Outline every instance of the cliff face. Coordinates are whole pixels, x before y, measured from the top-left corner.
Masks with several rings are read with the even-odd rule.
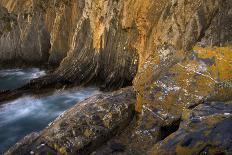
[[[14,37],[19,40],[9,39],[13,42],[22,46],[23,47],[14,46],[10,48],[18,49],[14,54],[18,56],[17,59],[21,59],[28,63],[41,62],[52,64],[59,64],[57,71],[49,78],[51,79],[55,76],[58,78],[54,82],[77,82],[75,83],[87,82],[95,77],[96,78],[105,81],[106,88],[114,85],[119,87],[131,81],[135,75],[137,68],[138,57],[134,45],[135,45],[138,34],[136,27],[129,30],[123,28],[120,20],[123,7],[122,3],[118,3],[115,1],[110,2],[100,1],[95,2],[89,1],[59,1],[3,1],[2,5],[6,7],[10,11],[18,16],[17,21],[19,30],[15,30],[19,35]],[[5,32],[8,37],[1,37],[3,41],[12,36],[11,32]],[[24,6],[26,5],[29,7],[22,7],[23,11],[18,8],[20,6]],[[10,60],[14,58],[5,56]],[[6,51],[1,53],[5,55]],[[24,26],[20,26],[22,22]],[[30,53],[34,53],[34,55],[30,55]]]
[[[133,106],[128,106],[128,102],[136,105],[135,110],[143,113],[138,120],[134,122],[131,117],[126,117],[131,124],[122,133],[114,128],[125,128],[124,121],[112,122],[113,115],[109,109],[103,109],[105,115],[100,115],[90,110],[82,115],[93,118],[97,115],[97,119],[92,119],[87,122],[88,126],[82,130],[82,126],[68,121],[64,126],[70,130],[64,131],[62,118],[36,136],[30,136],[15,146],[9,153],[18,151],[27,152],[31,149],[36,152],[40,152],[44,149],[35,150],[43,141],[47,142],[45,146],[52,152],[70,153],[87,151],[99,154],[108,154],[118,149],[114,147],[115,141],[121,145],[118,151],[122,150],[130,154],[145,154],[150,151],[163,153],[167,152],[185,154],[192,151],[199,153],[205,151],[209,153],[231,153],[230,141],[223,143],[223,136],[215,137],[212,144],[209,136],[226,126],[225,131],[230,135],[227,130],[231,123],[231,99],[232,89],[231,85],[232,71],[231,55],[232,31],[232,0],[226,0],[142,0],[112,0],[108,1],[100,0],[32,0],[15,0],[2,0],[0,4],[9,10],[1,9],[1,13],[9,20],[2,22],[1,26],[10,25],[11,28],[3,31],[0,39],[1,61],[8,61],[16,59],[29,63],[40,62],[59,65],[54,72],[46,76],[32,81],[27,85],[17,90],[0,94],[0,101],[36,89],[41,89],[58,84],[84,84],[93,80],[102,81],[104,88],[120,87],[127,84],[133,80],[133,88],[136,94],[136,102],[130,90],[124,90],[120,95],[116,92],[111,94],[112,98],[103,95],[101,101],[95,98],[91,102],[98,104],[123,104],[129,111],[134,112]],[[104,121],[110,120],[111,126],[103,125],[99,133],[94,130],[93,124],[101,128]],[[63,117],[75,120],[82,116],[71,115],[67,113]],[[100,137],[104,137],[97,146],[91,143]],[[74,113],[81,108],[77,106],[72,109]],[[198,135],[199,137],[191,141],[192,135]],[[125,115],[117,115],[122,121]],[[74,133],[76,139],[68,135]],[[129,93],[130,100],[124,95]],[[113,138],[108,136],[108,132],[112,136],[117,136]],[[89,105],[87,100],[83,105]],[[215,108],[219,104],[221,109]],[[217,147],[220,140],[221,147]],[[204,138],[209,140],[202,142]],[[101,145],[108,140],[107,144]],[[103,133],[107,133],[105,138]],[[158,143],[164,139],[163,143]],[[62,135],[61,139],[57,138]],[[207,106],[209,110],[205,110]]]
[[[52,76],[45,78],[44,85],[59,83],[85,83],[93,79],[104,80],[104,87],[123,86],[133,79],[137,71],[137,65],[140,69],[151,55],[161,57],[165,57],[170,49],[175,53],[181,50],[186,51],[190,50],[198,42],[205,45],[221,45],[231,43],[231,19],[227,16],[231,16],[230,1],[221,2],[217,1],[198,1],[191,4],[187,1],[173,1],[165,0],[159,1],[145,0],[142,4],[139,0],[133,1],[129,0],[123,1],[113,1],[55,0],[46,1],[42,0],[14,0],[7,1],[3,0],[0,4],[9,10],[10,14],[15,16],[15,24],[11,31],[6,31],[1,37],[1,61],[5,63],[16,60],[22,63],[26,63],[33,64],[37,63],[44,64],[55,64],[59,66]]]
[[[48,33],[43,24],[43,20],[40,14],[35,12],[34,16],[37,16],[32,20],[30,13],[22,11],[20,14],[12,13],[8,13],[8,18],[6,14],[1,20],[1,24],[2,23],[8,26],[7,29],[3,29],[0,37],[1,37],[0,41],[1,57],[0,61],[2,66],[3,65],[7,66],[7,64],[14,65],[18,65],[24,62],[27,64],[35,64],[42,63],[46,62],[47,57],[49,48],[50,48],[49,37]],[[0,9],[3,10],[3,8]]]

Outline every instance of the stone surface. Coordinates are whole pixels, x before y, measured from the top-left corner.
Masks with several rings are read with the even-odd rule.
[[[6,7],[10,13],[17,15],[17,27],[13,29],[17,35],[13,35],[12,32],[3,32],[7,35],[1,38],[3,43],[0,45],[1,53],[4,57],[0,58],[4,63],[11,62],[15,59],[20,60],[24,63],[32,64],[40,63],[42,66],[47,64],[59,66],[54,73],[43,79],[38,80],[36,86],[30,86],[34,88],[45,85],[61,83],[74,83],[76,84],[87,83],[92,80],[96,80],[101,81],[103,88],[118,88],[130,84],[137,71],[138,55],[133,44],[135,44],[138,34],[136,26],[128,31],[122,28],[120,16],[123,10],[123,3],[115,1],[102,1],[65,0],[48,1],[38,0],[33,1],[27,0],[22,0],[10,1],[1,1],[2,6]],[[6,41],[7,44],[16,43],[17,45],[5,47]],[[14,57],[10,57],[7,52],[14,54]],[[18,8],[23,5],[22,9]]]
[[[199,106],[195,107],[192,111],[184,113],[183,117],[183,121],[181,124],[179,129],[174,133],[161,142],[156,145],[151,152],[151,154],[232,154],[232,149],[231,147],[232,143],[231,138],[232,140],[231,126],[232,128],[232,106],[231,102],[208,102]]]
[[[0,37],[0,67],[14,66],[18,66],[21,64],[32,64],[36,65],[40,64],[42,65],[47,62],[48,56],[48,51],[50,47],[50,37],[47,31],[44,26],[43,22],[43,18],[40,11],[34,13],[33,16],[36,18],[31,18],[32,14],[33,13],[23,12],[20,14],[12,13],[8,13],[8,11],[0,6],[1,7],[0,14],[6,14],[1,17],[1,25],[4,25],[1,30]]]
[[[180,118],[184,116],[186,112],[192,112],[192,108],[198,105],[206,110],[207,104],[201,104],[206,102],[217,101],[210,106],[208,110],[213,112],[217,109],[216,113],[226,114],[231,111],[232,89],[231,76],[231,51],[230,47],[216,48],[211,48],[207,49],[203,48],[195,47],[193,52],[183,60],[176,64],[169,67],[170,63],[163,63],[157,66],[154,75],[158,73],[159,76],[155,77],[145,85],[144,93],[142,97],[143,105],[143,112],[139,119],[138,119],[127,128],[122,134],[115,137],[100,149],[96,150],[94,154],[140,154],[149,154],[148,150],[152,148],[157,142],[164,140],[170,134],[174,132],[179,128]],[[116,143],[124,146],[123,151],[116,151],[110,147]],[[221,138],[219,143],[223,143],[223,137],[222,133],[219,133]],[[207,110],[202,112],[202,115],[209,115]],[[203,137],[210,141],[211,141],[210,137]],[[161,154],[169,153],[164,150]],[[192,126],[188,126],[187,129],[190,130]],[[195,139],[200,141],[199,136]],[[170,150],[170,154],[175,151]],[[222,103],[224,102],[229,102],[226,104]],[[219,124],[222,120],[218,120]],[[189,152],[194,148],[190,148]],[[168,69],[163,69],[168,66]]]
[[[36,57],[45,63],[54,64],[58,66],[52,73],[44,77],[33,80],[28,84],[19,89],[0,93],[0,102],[9,99],[28,93],[38,92],[46,88],[73,84],[78,85],[98,82],[106,89],[119,88],[126,85],[130,85],[132,80],[135,91],[129,90],[123,90],[109,94],[91,98],[80,105],[65,113],[64,117],[58,119],[49,127],[37,135],[33,134],[19,143],[8,152],[15,154],[19,152],[23,154],[30,152],[42,154],[46,152],[53,154],[57,152],[64,153],[123,154],[149,154],[153,147],[153,152],[186,154],[203,153],[220,153],[224,151],[231,152],[229,129],[231,125],[232,76],[231,19],[231,0],[145,0],[112,0],[108,1],[100,0],[96,1],[91,0],[2,0],[0,4],[5,7],[0,12],[9,19],[0,26],[4,27],[11,21],[17,22],[10,31],[4,31],[0,39],[0,48],[3,55],[0,59],[13,60],[20,48],[22,57],[18,58],[29,62],[28,57]],[[136,103],[135,110],[142,113],[132,121],[135,101]],[[103,123],[99,133],[95,132],[95,127],[94,123]],[[203,119],[196,121],[188,117],[193,114]],[[94,119],[96,115],[105,120],[100,122]],[[22,12],[30,13],[24,20]],[[75,139],[72,131],[82,137]],[[112,110],[116,113],[116,117],[107,112]],[[104,104],[103,113],[97,112]],[[121,129],[116,129],[114,125],[119,125]],[[45,57],[38,57],[38,53],[42,56],[41,51]],[[203,138],[206,143],[201,143]],[[122,108],[118,111],[118,106]],[[222,133],[226,134],[225,138]]]
[[[230,45],[231,45],[232,41],[231,33],[232,29],[232,24],[231,26],[232,18],[232,5],[231,1],[227,0],[223,2],[225,3],[221,3],[218,14],[215,16],[209,28],[206,32],[204,37],[199,44],[205,46],[221,46],[225,44]]]
[[[85,0],[51,0],[47,1],[41,0],[3,0],[0,4],[7,9],[12,14],[17,16],[17,26],[10,32],[3,32],[8,34],[1,38],[2,42],[0,49],[2,48],[2,56],[0,60],[5,62],[16,59],[31,64],[37,63],[44,64],[55,64],[59,66],[54,73],[33,83],[30,87],[33,89],[42,86],[54,85],[58,83],[73,83],[80,84],[95,80],[101,81],[104,88],[118,88],[130,84],[137,72],[137,65],[142,72],[145,61],[148,62],[151,55],[163,58],[169,53],[181,50],[187,51],[191,49],[198,41],[203,40],[205,46],[210,45],[209,40],[211,40],[206,34],[215,38],[221,35],[221,40],[215,40],[213,45],[224,45],[231,41],[230,21],[231,13],[231,0],[222,1],[216,0],[209,0],[205,1],[199,0],[192,2],[185,0],[176,1],[166,0],[146,0],[142,3],[138,0],[133,1],[131,0],[107,1],[101,0],[97,1]],[[226,26],[219,29],[218,25]]]
[[[115,135],[121,132],[130,122],[134,116],[134,112],[135,94],[132,88],[128,88],[112,93],[96,95],[96,96],[89,98],[70,109],[61,115],[45,129],[39,133],[35,133],[28,136],[22,140],[13,147],[7,152],[4,154],[28,154],[32,151],[36,154],[42,154],[46,153],[51,154],[88,154],[94,151],[95,149],[103,144]]]

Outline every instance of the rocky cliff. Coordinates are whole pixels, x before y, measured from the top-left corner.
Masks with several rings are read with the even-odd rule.
[[[123,28],[119,21],[121,16],[122,4],[115,2],[95,1],[60,1],[19,1],[2,1],[3,5],[13,14],[17,14],[18,32],[17,40],[10,39],[11,42],[21,45],[21,47],[11,46],[10,47],[18,50],[14,50],[16,59],[24,60],[24,62],[33,64],[36,62],[54,64],[58,64],[56,71],[45,80],[46,85],[53,83],[79,83],[88,82],[94,78],[100,80],[104,81],[105,87],[120,87],[132,81],[136,73],[138,58],[136,50],[134,46],[138,34],[136,28],[130,29],[129,31]],[[3,41],[8,39],[8,37],[13,37],[10,32],[5,32],[7,36],[0,39]],[[21,10],[17,10],[20,5],[27,5]],[[9,60],[13,60],[13,58],[5,56]],[[2,52],[3,56],[8,51],[5,48],[6,52]]]
[[[93,81],[101,83],[104,88],[118,88],[133,83],[133,88],[125,89],[88,100],[70,110],[73,114],[67,112],[41,133],[28,136],[11,149],[8,154],[35,152],[41,154],[45,152],[67,154],[77,153],[82,154],[88,153],[101,154],[119,153],[124,154],[169,154],[232,153],[229,128],[231,127],[232,73],[232,0],[226,0],[135,0],[47,0],[1,0],[0,18],[2,30],[0,34],[0,49],[1,55],[0,60],[1,64],[14,61],[18,64],[25,64],[36,65],[34,63],[54,65],[58,66],[52,73],[46,76],[32,81],[18,90],[2,92],[0,100],[16,97],[22,94],[50,87],[61,86],[69,84],[85,84]],[[76,114],[83,106],[87,106],[82,114]],[[92,104],[103,108],[90,110]],[[141,113],[136,119],[132,117],[135,112]],[[224,141],[223,134],[227,134],[228,140]],[[218,136],[213,137],[216,132]],[[90,120],[82,119],[86,117]],[[75,123],[78,119],[80,123]]]

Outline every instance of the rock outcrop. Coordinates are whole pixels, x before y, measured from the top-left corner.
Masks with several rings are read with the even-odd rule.
[[[103,88],[118,88],[130,84],[136,74],[138,65],[141,71],[145,63],[151,61],[149,58],[158,56],[154,61],[159,61],[158,57],[162,59],[166,57],[168,53],[177,53],[174,51],[189,51],[199,41],[205,45],[218,45],[229,44],[231,41],[231,20],[227,17],[231,16],[231,4],[229,0],[225,1],[197,1],[192,4],[187,1],[171,1],[167,0],[157,1],[147,0],[142,3],[137,0],[132,2],[131,0],[123,1],[112,1],[54,0],[47,1],[41,0],[12,0],[8,1],[2,1],[1,5],[7,8],[9,12],[17,17],[16,24],[18,25],[9,32],[3,32],[6,34],[1,37],[3,50],[1,60],[5,62],[16,59],[22,60],[25,63],[33,64],[37,62],[41,64],[58,64],[59,67],[51,74],[37,80],[32,81],[27,87],[27,89],[38,89],[61,83],[83,84],[94,80],[101,81]],[[221,38],[212,42],[212,39]],[[10,44],[7,48],[4,46]],[[6,53],[12,53],[8,56]],[[217,33],[214,29],[218,29]]]
[[[152,154],[229,154],[232,152],[231,143],[232,135],[230,131],[232,124],[232,120],[231,116],[232,110],[232,106],[231,102],[224,102],[226,103],[218,102],[207,102],[207,103],[200,105],[196,107],[190,112],[186,112],[183,116],[183,121],[181,124],[179,129],[160,143],[156,144],[156,145],[153,149]]]
[[[5,154],[14,154],[30,154],[31,151],[34,154],[55,154],[59,153],[64,154],[88,154],[92,152],[103,143],[108,140],[115,135],[119,133],[132,121],[133,117],[134,110],[135,94],[132,88],[128,88],[120,91],[103,95],[97,95],[91,98],[84,101],[80,104],[75,106],[63,114],[53,122],[45,129],[40,133],[34,133],[30,135],[25,138],[14,147]]]
[[[41,0],[33,1],[23,1],[19,0],[14,2],[8,1],[3,1],[2,5],[8,8],[12,14],[17,14],[18,31],[19,35],[15,37],[19,40],[11,39],[9,40],[20,45],[23,47],[10,47],[18,50],[15,55],[21,53],[19,59],[25,60],[23,62],[34,64],[37,61],[44,61],[44,63],[55,64],[59,66],[54,73],[44,78],[32,83],[29,87],[34,88],[60,83],[77,83],[75,84],[87,83],[92,80],[102,81],[103,87],[108,88],[121,87],[131,82],[137,71],[138,58],[136,50],[133,46],[136,42],[138,34],[136,27],[129,30],[123,28],[120,22],[123,4],[115,1],[78,1],[74,0],[64,1],[60,0],[56,1],[45,1]],[[18,6],[22,5],[27,4],[31,7],[25,7],[23,11],[19,10]],[[3,42],[8,37],[10,32],[5,32],[7,37],[2,37]],[[6,56],[9,61],[14,59]],[[40,54],[40,58],[35,54]],[[38,60],[33,60],[34,56]],[[34,53],[32,57],[30,53]],[[3,56],[6,53],[2,52]],[[42,56],[44,52],[44,58]]]
[[[17,97],[25,93],[30,93],[50,87],[61,86],[72,84],[84,84],[95,81],[101,83],[104,88],[118,88],[130,84],[132,80],[134,89],[130,88],[99,97],[93,97],[72,108],[50,126],[38,134],[34,134],[24,139],[9,150],[7,154],[20,154],[33,153],[70,154],[75,153],[110,154],[114,153],[121,154],[164,154],[231,153],[231,134],[229,130],[231,126],[232,76],[232,26],[232,0],[144,0],[112,0],[108,1],[100,0],[48,0],[2,0],[0,4],[8,9],[1,9],[3,16],[7,18],[0,26],[10,25],[12,29],[2,32],[0,43],[8,40],[7,45],[15,43],[20,51],[11,49],[17,47],[12,45],[5,47],[0,44],[4,55],[6,60],[10,61],[14,58],[4,54],[7,50],[10,54],[24,53],[18,59],[31,63],[27,57],[30,52],[43,53],[37,60],[49,64],[59,64],[54,72],[46,76],[33,80],[28,84],[14,91],[5,91],[0,94],[0,101]],[[23,18],[22,11],[30,12],[28,18]],[[136,112],[143,113],[134,118],[134,107]],[[35,49],[31,52],[31,46]],[[17,7],[22,6],[22,10]]]

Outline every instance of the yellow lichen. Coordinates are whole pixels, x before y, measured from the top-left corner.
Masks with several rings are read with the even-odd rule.
[[[207,58],[215,59],[215,63],[213,66],[209,66],[208,71],[209,69],[209,73],[216,78],[221,80],[221,81],[232,78],[232,47],[228,46],[224,47],[206,48],[195,47],[194,50],[196,50],[199,57],[202,58],[206,59]]]
[[[59,150],[59,152],[63,155],[67,155],[66,148],[65,147],[61,147]]]
[[[54,145],[55,151],[56,149],[59,153],[59,154],[63,155],[67,155],[68,154],[65,147],[60,147],[59,145],[55,144]]]

